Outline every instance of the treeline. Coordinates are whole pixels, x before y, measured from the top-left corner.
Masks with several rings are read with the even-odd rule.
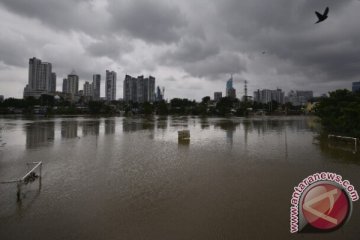
[[[249,101],[241,101],[236,98],[223,97],[219,101],[215,102],[208,96],[202,98],[201,102],[196,102],[195,100],[191,100],[178,98],[171,99],[168,103],[164,101],[154,103],[152,105],[148,103],[142,104],[134,104],[130,103],[127,110],[133,109],[138,107],[139,113],[149,113],[153,112],[160,115],[165,115],[169,114],[174,115],[195,115],[218,116],[246,116],[259,110],[261,110],[269,114],[283,114],[286,112],[297,114],[302,113],[302,108],[299,106],[293,106],[289,103],[282,105],[274,101],[266,104]]]
[[[216,102],[208,96],[204,97],[199,103],[193,100],[177,98],[171,99],[169,102],[163,101],[152,103],[134,103],[132,102],[128,103],[121,101],[86,101],[82,98],[76,103],[60,99],[56,99],[52,96],[48,95],[43,95],[38,99],[31,97],[24,99],[19,99],[9,98],[0,103],[0,113],[18,113],[19,109],[24,114],[42,113],[50,115],[53,114],[115,114],[122,113],[130,115],[134,114],[183,115],[231,116],[246,116],[250,113],[260,110],[269,114],[289,113],[293,113],[297,114],[301,113],[301,107],[297,107],[293,106],[289,103],[281,105],[274,101],[266,104],[258,103],[250,101],[244,101],[234,98],[225,97]]]
[[[331,133],[344,135],[356,137],[360,137],[360,92],[354,93],[348,90],[344,89],[345,90],[339,90],[329,93],[329,97],[321,99],[318,104],[316,108],[316,114],[320,117],[322,125],[324,129]]]
[[[39,113],[35,111],[38,110],[42,113],[47,115],[60,114],[116,114],[121,107],[121,102],[117,101],[110,102],[100,101],[84,101],[84,99],[81,99],[76,103],[68,101],[64,99],[56,99],[51,95],[43,95],[37,99],[33,97],[28,97],[24,99],[9,98],[4,100],[5,101],[0,102],[0,114],[10,114],[15,113],[30,114]]]

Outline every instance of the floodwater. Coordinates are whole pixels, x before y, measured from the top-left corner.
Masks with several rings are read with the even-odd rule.
[[[0,184],[0,239],[67,239],[208,239],[360,239],[360,202],[354,202],[351,220],[336,232],[325,234],[289,234],[290,201],[294,186],[307,176],[316,172],[329,171],[340,174],[360,190],[360,155],[353,152],[353,146],[339,146],[318,135],[316,119],[311,117],[251,118],[206,118],[188,117],[110,118],[60,117],[31,119],[19,118],[0,118],[0,181],[17,179],[24,175],[31,166],[25,163],[43,161],[42,178],[22,187],[20,196],[21,201],[17,201],[16,184]],[[178,142],[177,130],[190,129],[192,140]]]

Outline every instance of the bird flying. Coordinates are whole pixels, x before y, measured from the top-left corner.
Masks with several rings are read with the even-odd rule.
[[[316,17],[317,15],[318,20],[315,24],[319,23],[327,19],[328,18],[329,8],[330,7],[327,7],[324,12],[323,14],[319,13],[320,12],[315,11]]]

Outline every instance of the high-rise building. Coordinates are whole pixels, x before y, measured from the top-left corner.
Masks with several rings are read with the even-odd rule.
[[[3,102],[4,100],[4,96],[2,95],[0,95],[0,102]]]
[[[100,92],[101,80],[101,75],[99,74],[94,74],[93,77],[93,81],[92,85],[93,89],[93,96],[94,100],[100,100],[100,94],[101,90]]]
[[[79,88],[79,76],[73,71],[72,73],[68,75],[67,79],[64,79],[63,82],[63,92],[66,93],[72,94],[74,95],[78,94]]]
[[[33,90],[38,90],[49,91],[50,87],[50,84],[52,67],[51,63],[47,63],[43,62],[39,59],[35,58],[31,58],[30,60],[29,58],[29,88]]]
[[[84,96],[89,97],[93,97],[93,88],[92,84],[91,84],[87,81],[86,81],[83,87],[83,90]]]
[[[291,90],[288,94],[287,99],[286,97],[286,102],[290,102],[292,105],[297,106],[304,106],[312,97],[313,99],[313,91],[297,91]]]
[[[254,102],[261,102],[261,98],[260,95],[261,97],[260,90],[259,88],[258,90],[254,91],[254,95],[253,96]]]
[[[50,63],[42,63],[41,66],[40,70],[41,72],[41,83],[46,92],[50,92],[51,90],[52,71],[52,64]]]
[[[141,103],[146,102],[154,102],[155,100],[155,78],[151,76],[147,77],[149,78],[144,78],[144,76],[140,76],[137,78],[132,77],[128,75],[126,75],[124,80],[123,93],[124,101],[128,102],[132,101],[133,102],[137,102]]]
[[[67,93],[67,89],[68,89],[67,85],[68,83],[66,78],[64,78],[63,81],[62,87],[62,91],[63,93]]]
[[[221,100],[222,96],[222,92],[214,92],[214,100],[217,102]]]
[[[273,102],[274,101],[281,104],[282,104],[286,103],[284,102],[285,98],[285,93],[280,89],[275,89],[277,90],[272,90],[271,94],[271,98]]]
[[[270,102],[273,101],[277,102],[281,104],[284,104],[284,92],[280,89],[273,90],[265,89],[262,90],[258,89],[258,90],[254,92],[254,102],[256,102],[265,103],[265,104]]]
[[[106,96],[106,100],[111,101],[116,100],[116,80],[117,76],[116,72],[112,71],[106,70],[106,90],[105,94]]]
[[[226,96],[232,98],[236,98],[236,91],[233,87],[233,78],[231,75],[231,78],[227,81],[226,86]]]
[[[136,91],[133,91],[134,86],[136,86],[136,79],[130,76],[131,75],[126,75],[124,80],[123,89],[123,97],[124,101],[128,102],[133,101],[137,98],[136,97],[132,95],[136,94]]]
[[[41,89],[40,85],[40,70],[42,62],[41,60],[34,57],[34,58],[29,59],[29,79],[28,77],[29,82],[28,84],[30,89],[37,90],[37,89]]]
[[[34,58],[29,59],[29,68],[28,83],[24,89],[24,97],[28,97],[31,96],[37,98],[39,98],[42,94],[46,94],[51,92],[52,88],[52,64],[50,63],[42,62],[41,60],[34,57]]]
[[[352,92],[359,92],[360,90],[360,82],[353,82],[352,85]]]
[[[50,90],[51,93],[55,93],[56,91],[56,77],[57,79],[56,73],[52,73],[51,75]]]
[[[154,102],[155,100],[155,77],[149,76],[148,80],[146,80],[146,84],[145,85],[146,87],[144,91],[145,91],[145,95],[144,102]]]
[[[142,103],[144,98],[145,93],[144,89],[145,87],[145,83],[144,76],[139,76],[136,81],[136,93],[137,99],[136,97],[136,102]]]

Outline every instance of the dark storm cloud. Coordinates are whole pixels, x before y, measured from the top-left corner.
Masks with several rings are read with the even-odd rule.
[[[246,62],[235,52],[223,51],[216,42],[210,42],[206,39],[202,37],[197,38],[192,36],[188,36],[182,38],[175,48],[164,52],[159,59],[161,63],[171,66],[181,66],[186,72],[195,77],[204,77],[210,80],[221,80],[221,78],[232,73],[240,73],[246,70]]]
[[[290,66],[294,74],[299,73],[306,74],[309,81],[326,81],[354,79],[359,76],[360,50],[358,46],[360,31],[353,31],[358,27],[350,21],[357,18],[357,13],[360,8],[359,3],[350,0],[342,1],[333,0],[303,1],[271,0],[273,1],[248,0],[242,1],[228,0],[218,4],[220,14],[226,24],[227,32],[241,43],[241,47],[248,53],[267,51],[285,61],[289,61],[296,67]],[[330,7],[329,19],[322,24],[314,25],[316,18],[314,11],[322,12],[326,6]],[[233,49],[240,49],[239,45]]]
[[[244,0],[240,1],[234,0],[225,0],[216,2],[219,12],[219,16],[225,21],[228,33],[236,37],[250,40],[254,38],[257,34],[272,30],[291,34],[311,29],[310,23],[314,23],[317,19],[314,12],[317,11],[322,12],[326,6],[330,6],[330,17],[353,0],[337,1],[339,0],[319,0],[315,1],[301,0],[292,1],[284,0],[271,0],[267,1],[257,0]]]
[[[186,22],[178,7],[170,5],[166,2],[145,0],[133,1],[118,1],[112,0],[109,5],[109,11],[112,15],[112,24],[114,29],[122,33],[127,33],[136,38],[142,39],[147,42],[158,43],[171,43],[180,39],[180,29],[186,25]]]
[[[69,0],[65,1],[53,0],[0,0],[0,63],[2,69],[7,68],[6,72],[0,70],[0,87],[7,86],[3,82],[13,73],[8,66],[15,66],[20,70],[16,72],[25,84],[27,80],[27,59],[34,56],[52,63],[59,76],[66,76],[73,68],[78,71],[82,79],[90,78],[94,72],[103,72],[107,68],[125,72],[154,72],[162,77],[163,81],[173,85],[181,84],[183,74],[188,76],[187,81],[199,81],[207,92],[214,90],[209,87],[221,87],[231,73],[237,73],[238,78],[250,77],[257,80],[256,87],[260,87],[265,83],[269,86],[281,86],[283,80],[285,86],[306,86],[313,82],[325,89],[329,89],[325,83],[331,82],[331,86],[347,87],[353,79],[360,79],[359,69],[360,61],[360,34],[359,21],[360,1],[356,0],[228,0],[179,0]],[[315,24],[316,18],[314,11],[322,12],[328,5],[330,9],[329,18],[321,24]]]
[[[65,31],[74,30],[90,33],[100,32],[104,31],[106,26],[103,26],[103,17],[99,17],[98,13],[94,11],[95,7],[92,0],[67,0],[65,1],[53,0],[1,0],[1,3],[9,10],[17,14],[38,20],[42,23],[56,29]]]

